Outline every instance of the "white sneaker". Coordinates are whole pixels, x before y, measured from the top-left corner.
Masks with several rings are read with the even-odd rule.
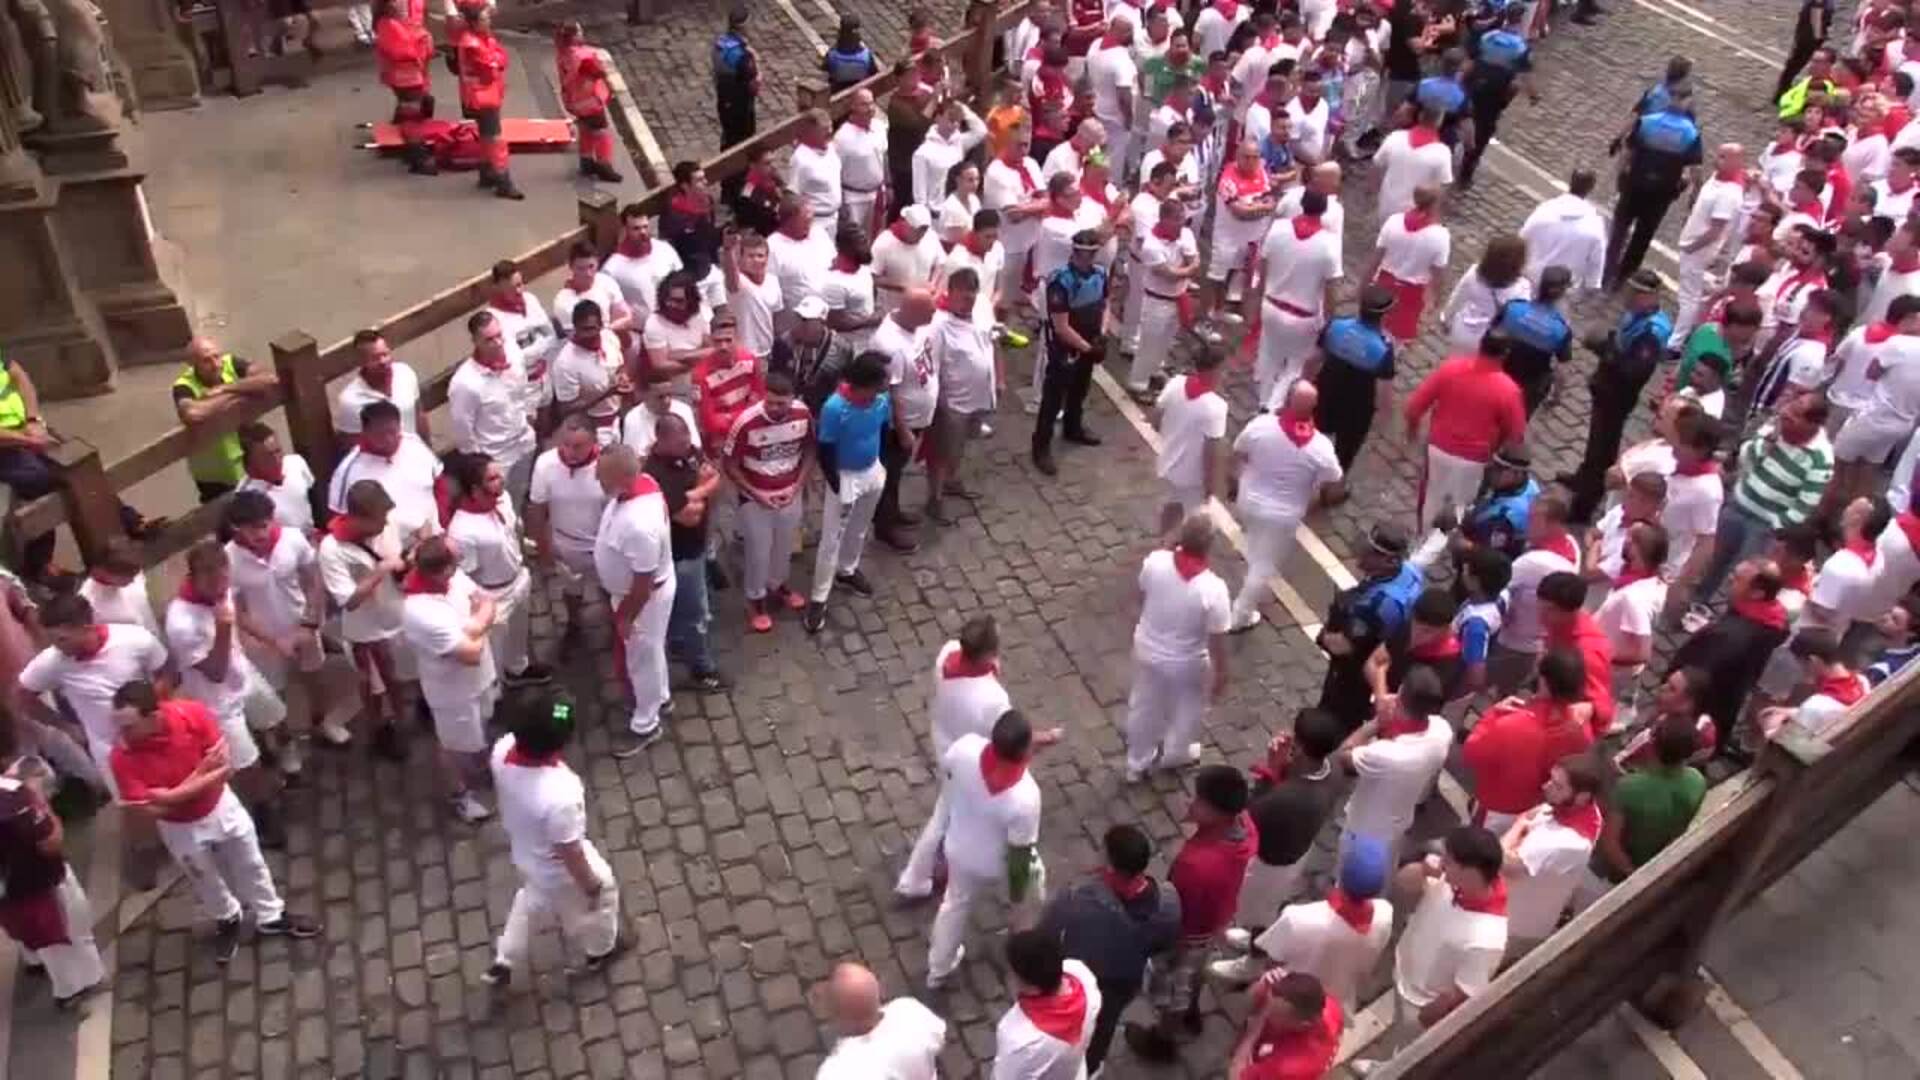
[[[463,792],[452,800],[454,812],[461,821],[470,824],[476,824],[484,821],[493,816],[493,811],[470,792]]]
[[[949,971],[943,974],[936,974],[930,971],[927,978],[926,983],[929,989],[934,990],[942,989],[953,977],[965,960],[966,950],[964,945],[957,948],[954,965]]]
[[[304,758],[298,739],[289,739],[281,750],[280,757],[280,769],[284,776],[291,778],[299,777],[304,772]]]
[[[1225,931],[1223,936],[1225,948],[1230,952],[1239,955],[1245,955],[1251,950],[1253,936],[1251,932],[1241,927],[1231,927]]]
[[[1179,758],[1169,759],[1163,754],[1158,763],[1159,767],[1166,770],[1178,770],[1188,768],[1197,764],[1203,751],[1203,745],[1197,741],[1188,745],[1185,755]]]
[[[1124,778],[1126,783],[1131,784],[1136,784],[1142,781],[1145,776],[1145,770],[1127,766],[1124,771]]]
[[[324,744],[333,747],[341,747],[349,744],[352,740],[352,734],[346,727],[336,720],[329,718],[323,720],[315,730],[316,737]]]
[[[1238,988],[1249,986],[1259,979],[1267,969],[1266,958],[1250,954],[1244,956],[1208,963],[1206,971],[1211,978],[1223,984]]]

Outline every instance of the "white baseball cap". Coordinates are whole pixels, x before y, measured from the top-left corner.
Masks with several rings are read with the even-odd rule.
[[[929,212],[924,206],[916,204],[902,209],[900,216],[911,228],[923,229],[931,226],[931,216]]]
[[[808,296],[797,303],[794,308],[795,317],[805,320],[824,320],[828,313],[828,307],[824,300],[816,296]]]

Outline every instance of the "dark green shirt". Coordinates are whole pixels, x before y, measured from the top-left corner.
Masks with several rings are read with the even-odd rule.
[[[1613,811],[1624,815],[1622,838],[1625,851],[1635,867],[1644,865],[1687,829],[1700,807],[1707,789],[1705,776],[1693,766],[1683,765],[1676,767],[1655,766],[1630,772],[1614,786]]]

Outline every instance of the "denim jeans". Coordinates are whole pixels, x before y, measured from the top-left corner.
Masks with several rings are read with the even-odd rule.
[[[710,674],[716,670],[709,648],[708,631],[710,621],[705,560],[702,554],[692,558],[675,561],[676,587],[667,632],[667,651],[669,658],[683,662],[694,675]]]
[[[1698,584],[1695,596],[1697,602],[1708,604],[1737,563],[1764,550],[1772,535],[1772,529],[1765,523],[1739,508],[1729,491],[1717,523],[1714,552]]]

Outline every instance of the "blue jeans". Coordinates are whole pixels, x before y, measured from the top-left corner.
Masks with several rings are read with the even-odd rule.
[[[708,633],[710,618],[706,577],[706,564],[703,555],[675,561],[676,588],[667,631],[667,656],[684,663],[694,675],[710,674],[716,670],[709,648]]]
[[[1764,550],[1771,539],[1773,530],[1769,525],[1739,508],[1729,492],[1718,520],[1713,554],[1699,582],[1695,595],[1695,602],[1709,603],[1726,578],[1737,563]]]

